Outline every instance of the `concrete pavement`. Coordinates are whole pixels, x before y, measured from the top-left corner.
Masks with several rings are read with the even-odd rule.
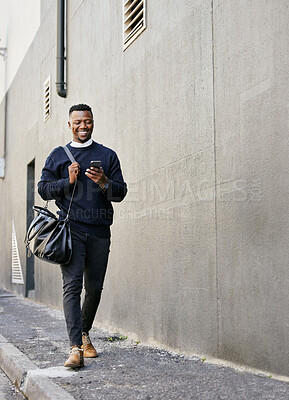
[[[29,400],[82,400],[98,399],[102,400],[137,399],[151,400],[172,399],[214,400],[219,399],[250,400],[289,399],[289,383],[270,378],[268,375],[258,375],[210,363],[195,357],[188,357],[145,346],[118,333],[113,333],[94,328],[91,333],[91,337],[99,353],[98,359],[85,359],[85,367],[76,371],[65,369],[63,365],[69,350],[64,318],[61,311],[18,297],[2,290],[0,294],[0,365],[2,369]]]
[[[19,392],[15,386],[13,386],[5,374],[0,370],[0,399],[3,400],[25,400],[24,396]]]

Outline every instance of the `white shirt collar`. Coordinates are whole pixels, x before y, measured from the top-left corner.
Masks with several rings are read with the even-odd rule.
[[[82,148],[90,146],[93,142],[93,141],[94,140],[90,139],[84,143],[74,142],[76,141],[71,141],[70,145],[73,147],[78,148]]]

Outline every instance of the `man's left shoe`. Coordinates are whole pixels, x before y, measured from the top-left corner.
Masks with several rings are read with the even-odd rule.
[[[64,367],[77,368],[83,367],[84,366],[83,355],[83,349],[82,349],[77,346],[73,346],[70,351],[70,352],[69,356],[64,365]]]
[[[98,354],[91,342],[89,335],[85,333],[82,333],[82,337],[83,347],[82,345],[83,350],[83,354],[84,358],[91,358],[98,357]]]

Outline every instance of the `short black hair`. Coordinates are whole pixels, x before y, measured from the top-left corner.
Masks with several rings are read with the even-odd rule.
[[[74,105],[70,107],[69,112],[69,117],[73,111],[89,111],[91,114],[93,118],[93,113],[91,107],[89,105],[85,104],[76,104],[78,105]]]

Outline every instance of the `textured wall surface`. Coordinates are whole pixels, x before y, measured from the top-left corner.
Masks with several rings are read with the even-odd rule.
[[[287,311],[289,280],[286,273],[288,261],[287,242],[289,232],[287,196],[288,120],[288,6],[285,0],[242,1],[237,4],[219,0],[174,0],[147,1],[148,27],[126,51],[122,52],[122,3],[117,1],[104,2],[88,0],[70,0],[67,15],[67,65],[68,93],[66,99],[58,97],[55,90],[56,2],[42,0],[41,26],[6,96],[6,125],[1,123],[1,140],[6,137],[6,176],[0,183],[0,220],[1,224],[0,281],[3,286],[24,294],[24,286],[11,284],[11,219],[15,221],[21,261],[25,275],[26,257],[23,243],[26,227],[26,166],[35,158],[36,182],[47,155],[53,148],[70,140],[70,132],[67,127],[68,109],[73,103],[86,102],[93,107],[95,119],[94,139],[118,152],[130,193],[121,204],[116,204],[109,267],[96,323],[137,336],[142,342],[154,343],[188,353],[209,355],[288,375],[289,371],[286,354],[288,318]],[[37,300],[61,307],[61,276],[58,268],[35,260],[35,296]],[[43,121],[43,84],[50,74],[52,83],[51,116],[47,122]],[[5,108],[2,101],[0,119],[4,118]],[[36,193],[36,203],[43,204]]]
[[[220,0],[215,2],[214,18],[215,34],[216,142],[216,180],[219,193],[216,206],[217,236],[217,262],[219,310],[219,354],[225,357],[259,367],[264,366],[269,369],[276,370],[288,375],[289,371],[286,361],[288,354],[288,290],[289,286],[288,265],[289,210],[288,195],[288,152],[289,148],[288,131],[288,67],[289,63],[288,48],[288,2],[280,0],[276,1],[240,2],[234,5]]]

